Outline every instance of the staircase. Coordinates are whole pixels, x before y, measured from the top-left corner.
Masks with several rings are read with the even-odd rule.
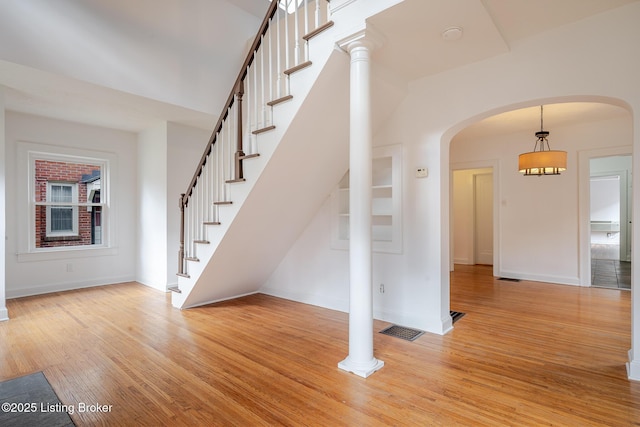
[[[297,2],[272,2],[189,186],[179,199],[181,217],[178,286],[173,288],[172,303],[175,307],[186,308],[257,292],[348,168],[348,70],[348,58],[334,49],[334,40],[329,37],[334,22],[330,21],[328,0]]]

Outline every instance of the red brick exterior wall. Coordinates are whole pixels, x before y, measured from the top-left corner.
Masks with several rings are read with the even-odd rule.
[[[85,164],[79,164],[41,160],[35,160],[35,194],[36,202],[47,202],[47,185],[48,181],[77,184],[78,202],[82,203],[87,201],[87,183],[80,183],[83,175],[89,175],[95,170],[99,170],[100,166]],[[46,206],[37,206],[35,216],[35,228],[36,232],[35,241],[35,248],[87,245],[91,245],[91,212],[84,207],[78,207],[78,236],[70,237],[47,237],[46,216]]]

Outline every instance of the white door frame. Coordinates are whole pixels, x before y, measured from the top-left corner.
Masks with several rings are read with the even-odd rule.
[[[591,236],[590,213],[590,160],[594,158],[617,156],[632,155],[632,146],[622,146],[606,148],[578,151],[578,164],[579,171],[578,175],[579,231],[579,280],[580,286],[591,286]]]
[[[620,206],[618,216],[619,214],[619,261],[630,261],[631,252],[629,243],[630,229],[629,225],[630,219],[629,202],[630,198],[628,182],[629,184],[629,178],[627,170],[611,170],[613,171],[599,172],[594,174],[590,174],[590,184],[591,182],[591,178],[606,177],[618,177]],[[591,191],[589,193],[591,197]]]
[[[452,163],[449,169],[450,176],[449,183],[449,194],[453,195],[453,172],[459,170],[492,168],[493,174],[493,275],[498,277],[501,270],[500,235],[500,211],[499,207],[500,195],[500,189],[499,185],[500,179],[499,159],[489,159],[476,161]],[[450,271],[454,270],[453,255],[453,230],[449,229],[449,236],[450,242],[449,249]],[[449,197],[449,223],[453,225],[453,196]]]

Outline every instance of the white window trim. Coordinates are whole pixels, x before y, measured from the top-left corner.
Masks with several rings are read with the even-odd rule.
[[[117,222],[115,200],[111,197],[110,192],[113,177],[111,171],[117,169],[117,156],[113,153],[94,150],[87,150],[68,147],[19,141],[17,155],[18,165],[28,165],[24,173],[18,175],[18,187],[16,208],[18,220],[17,245],[17,256],[18,262],[24,262],[112,255],[117,254],[116,229]],[[48,248],[35,248],[35,163],[36,159],[87,164],[94,164],[101,167],[101,185],[102,227],[102,243],[98,245],[68,246]],[[78,202],[79,207],[88,206],[94,204]]]
[[[46,236],[49,237],[75,236],[79,236],[78,227],[79,220],[78,201],[78,184],[58,181],[47,181],[47,200],[48,204],[46,206]],[[53,206],[61,206],[61,203],[55,203],[50,198],[52,194],[52,185],[67,186],[72,187],[72,201],[70,206],[72,209],[72,229],[70,232],[60,231],[55,232],[51,230],[51,210]]]

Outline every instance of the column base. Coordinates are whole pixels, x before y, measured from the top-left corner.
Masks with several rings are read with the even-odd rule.
[[[640,381],[640,360],[633,360],[633,352],[631,349],[629,352],[629,361],[626,365],[628,377],[629,381],[630,380]]]
[[[338,364],[339,369],[349,372],[353,373],[361,377],[366,378],[384,366],[384,362],[380,360],[374,358],[369,362],[364,364],[360,363],[356,363],[351,360],[348,355],[347,358],[340,362]]]

